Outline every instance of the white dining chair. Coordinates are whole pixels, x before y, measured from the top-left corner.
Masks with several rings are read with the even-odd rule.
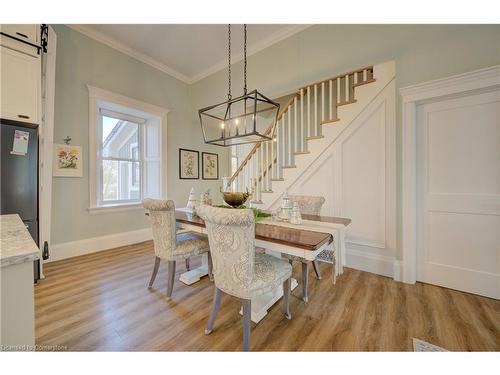
[[[325,198],[320,196],[294,195],[289,195],[290,199],[292,203],[297,203],[301,214],[320,215],[321,209],[325,201]],[[308,265],[309,261],[301,257],[286,254],[284,258],[289,260],[291,265],[295,260],[301,262],[302,270],[302,297],[304,302],[308,302],[308,286],[309,282],[308,273]],[[321,279],[321,275],[320,273],[318,259],[312,261],[314,271],[317,279]]]
[[[161,260],[167,261],[168,267],[168,279],[166,296],[170,299],[172,294],[173,289],[176,265],[177,261],[185,260],[187,269],[189,266],[189,257],[208,253],[209,265],[209,275],[212,275],[211,266],[211,260],[209,248],[208,236],[194,232],[184,232],[177,234],[175,215],[175,203],[171,200],[165,200],[145,199],[143,202],[143,207],[149,210],[149,216],[152,227],[155,257],[155,261],[151,278],[148,287],[151,288],[157,275]]]
[[[255,221],[253,212],[249,209],[231,209],[206,206],[199,206],[196,213],[205,221],[213,262],[213,274],[215,285],[213,304],[205,333],[209,335],[212,331],[223,293],[239,298],[243,307],[243,350],[248,351],[250,347],[251,300],[258,296],[274,290],[281,286],[283,287],[283,313],[287,319],[291,319],[289,308],[289,302],[291,290],[291,281],[292,267],[287,261],[265,254],[256,254],[254,245],[255,233]]]

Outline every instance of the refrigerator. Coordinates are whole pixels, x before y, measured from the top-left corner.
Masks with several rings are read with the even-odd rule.
[[[39,247],[38,230],[38,125],[22,124],[1,119],[0,124],[1,128],[0,141],[1,172],[0,177],[0,214],[18,214],[36,243]],[[40,277],[40,264],[38,259],[34,264],[34,273],[35,283]],[[26,143],[26,134],[28,139]]]

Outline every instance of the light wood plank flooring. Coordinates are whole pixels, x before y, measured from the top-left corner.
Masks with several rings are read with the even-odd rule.
[[[206,278],[191,286],[187,286],[176,280],[172,300],[165,300],[166,282],[166,264],[162,264],[153,289],[146,288],[153,265],[152,241],[51,263],[45,265],[45,277],[36,288],[36,344],[41,345],[60,345],[71,351],[232,351],[242,349],[242,334],[241,319],[238,313],[240,307],[236,299],[224,295],[214,332],[208,336],[203,335],[211,304],[214,285]],[[320,263],[324,279],[316,280],[310,266],[310,290],[309,303],[302,302],[300,285],[292,293],[291,306],[292,320],[283,319],[280,302],[271,308],[266,318],[257,325],[252,324],[251,347],[252,351],[412,351],[412,336],[451,350],[500,350],[500,301],[425,284],[408,285],[380,276],[347,268],[334,287],[331,280],[329,264]],[[295,265],[294,276],[300,280],[300,265]],[[176,279],[185,269],[183,264],[178,264]],[[200,263],[192,260],[192,267]]]

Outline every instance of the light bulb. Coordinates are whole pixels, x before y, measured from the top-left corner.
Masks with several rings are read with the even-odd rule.
[[[239,123],[239,119],[236,119],[235,122],[236,125],[240,124]]]
[[[220,128],[223,129],[224,129],[225,124],[224,123],[223,121],[220,125]]]

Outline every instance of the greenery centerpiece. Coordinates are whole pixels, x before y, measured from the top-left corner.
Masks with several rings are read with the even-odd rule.
[[[264,219],[265,218],[272,216],[272,215],[264,211],[257,208],[250,208],[253,212],[254,213],[255,221],[257,222]],[[244,205],[242,205],[234,207],[227,205],[216,205],[215,207],[231,209],[247,209],[248,207]]]

